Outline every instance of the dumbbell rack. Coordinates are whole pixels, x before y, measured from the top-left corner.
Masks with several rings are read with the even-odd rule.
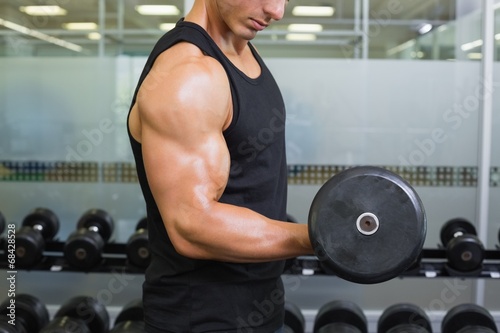
[[[59,241],[48,241],[45,245],[43,260],[37,265],[25,270],[48,271],[55,271],[78,272],[82,271],[96,273],[107,273],[117,271],[132,274],[144,274],[144,269],[132,265],[128,262],[126,254],[126,244],[122,243],[108,243],[104,245],[102,257],[103,257],[102,263],[89,270],[82,270],[71,266],[66,262],[63,251],[65,242]],[[0,241],[0,269],[8,269],[8,263],[3,252],[4,252],[3,238]]]
[[[484,278],[500,279],[500,247],[494,250],[485,250],[484,260],[481,269],[473,272],[462,272],[450,269],[447,264],[446,252],[444,248],[430,249],[423,249],[419,262],[411,267],[400,276],[401,278],[408,277],[434,278],[439,277]],[[144,274],[144,269],[130,264],[127,259],[126,252],[126,244],[122,243],[107,243],[103,249],[103,259],[101,264],[84,272],[103,273],[118,271],[130,274]],[[77,272],[82,270],[68,265],[63,254],[64,242],[58,241],[48,241],[45,246],[44,257],[43,261],[28,270],[47,271],[55,271]],[[321,263],[315,256],[303,256],[293,259],[284,274],[307,275],[331,275],[322,268]],[[4,240],[0,240],[0,269],[7,270],[9,266],[4,253]]]
[[[420,261],[411,267],[400,276],[401,278],[408,277],[421,277],[425,278],[448,277],[471,278],[485,278],[500,279],[500,248],[496,250],[486,250],[484,260],[480,270],[469,272],[463,272],[451,269],[447,264],[446,250],[441,248],[436,249],[423,249]],[[320,262],[315,256],[307,256],[305,257],[298,257],[286,272],[288,274],[317,275],[329,275],[322,267]]]

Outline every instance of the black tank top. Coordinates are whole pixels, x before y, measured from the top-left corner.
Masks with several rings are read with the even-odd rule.
[[[149,332],[273,332],[283,323],[283,287],[280,277],[284,265],[283,261],[252,264],[237,264],[205,260],[194,260],[178,254],[170,241],[165,229],[157,206],[150,190],[144,167],[140,144],[131,135],[128,131],[140,184],[147,206],[149,239],[152,261],[146,272],[143,288],[143,298],[145,309],[145,319]],[[249,208],[273,219],[286,221],[287,173],[285,150],[285,107],[280,91],[273,77],[253,47],[249,45],[261,68],[261,75],[254,79],[248,77],[231,63],[201,26],[180,20],[174,29],[165,34],[154,47],[141,74],[132,102],[134,106],[138,89],[150,70],[157,56],[176,43],[186,41],[199,47],[203,53],[218,60],[226,70],[230,83],[233,102],[233,118],[229,128],[224,133],[231,159],[231,168],[227,186],[219,201]]]

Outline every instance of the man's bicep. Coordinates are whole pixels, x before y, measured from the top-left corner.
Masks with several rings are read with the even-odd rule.
[[[218,91],[214,91],[214,80],[208,86],[190,78],[173,84],[167,84],[159,91],[147,91],[150,99],[140,101],[139,106],[142,123],[142,145],[144,162],[149,183],[154,197],[165,222],[173,221],[184,222],[188,215],[197,214],[219,198],[226,186],[229,173],[230,162],[229,153],[222,132],[228,116],[229,98],[223,83],[218,86]],[[203,73],[199,79],[207,80],[207,73]],[[197,97],[186,98],[190,94]]]

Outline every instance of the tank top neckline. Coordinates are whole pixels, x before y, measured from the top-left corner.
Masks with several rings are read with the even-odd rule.
[[[183,17],[177,23],[178,26],[184,26],[192,28],[198,31],[204,35],[210,42],[217,46],[217,48],[224,60],[244,79],[248,82],[252,84],[258,84],[263,76],[264,66],[262,61],[260,57],[251,43],[249,41],[248,44],[253,56],[258,63],[260,69],[260,73],[258,77],[252,78],[247,75],[236,66],[233,63],[222,51],[215,42],[212,38],[201,26],[196,23],[189,21],[185,21]]]

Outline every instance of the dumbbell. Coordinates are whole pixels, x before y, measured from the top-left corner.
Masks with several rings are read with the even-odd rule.
[[[349,301],[336,300],[327,303],[320,308],[315,318],[313,333],[367,333],[368,331],[367,320],[361,308],[356,304]]]
[[[129,263],[133,265],[138,267],[145,268],[149,265],[151,258],[149,247],[148,235],[147,224],[147,218],[145,217],[138,221],[136,226],[135,231],[129,238],[126,245],[126,253]]]
[[[93,298],[88,296],[75,296],[64,303],[55,314],[53,319],[44,327],[40,331],[40,333],[71,333],[75,332],[82,333],[107,333],[109,329],[109,315],[104,305]]]
[[[59,230],[60,223],[56,214],[48,208],[35,208],[23,219],[21,228],[16,235],[16,263],[19,268],[29,268],[34,266],[42,260],[43,253],[46,241],[53,239]]]
[[[143,333],[145,329],[143,303],[141,299],[136,299],[126,304],[115,319],[114,326],[110,333]]]
[[[383,168],[371,166],[361,166],[346,169],[336,174],[323,184],[315,196],[310,207],[308,219],[309,238],[319,263],[326,274],[331,274],[355,283],[372,284],[387,281],[401,275],[416,261],[424,245],[427,227],[425,211],[421,200],[409,183],[400,176]],[[399,255],[393,255],[396,248]]]
[[[427,315],[421,308],[413,304],[407,303],[399,303],[391,306],[384,310],[378,321],[377,328],[377,333],[432,333],[432,328],[429,317]]]
[[[0,305],[0,333],[38,333],[49,321],[49,314],[45,304],[40,301],[37,297],[27,294],[19,294],[12,298],[7,298]]]
[[[104,245],[110,238],[114,229],[114,221],[110,214],[103,210],[99,209],[90,209],[81,216],[77,224],[77,230],[70,234],[64,246],[64,255],[69,265],[81,269],[89,269],[99,264],[102,260],[102,256]]]
[[[476,230],[473,224],[464,218],[455,218],[448,221],[442,226],[440,234],[441,241],[446,250],[448,265],[451,269],[462,272],[469,272],[478,270],[481,268],[484,257],[485,250],[483,245],[477,236]]]
[[[498,333],[494,318],[486,309],[481,306],[471,303],[466,303],[455,306],[447,312],[442,321],[441,330],[442,333]]]
[[[286,300],[284,306],[285,310],[284,325],[284,333],[304,333],[305,329],[305,319],[299,307],[295,304]]]

